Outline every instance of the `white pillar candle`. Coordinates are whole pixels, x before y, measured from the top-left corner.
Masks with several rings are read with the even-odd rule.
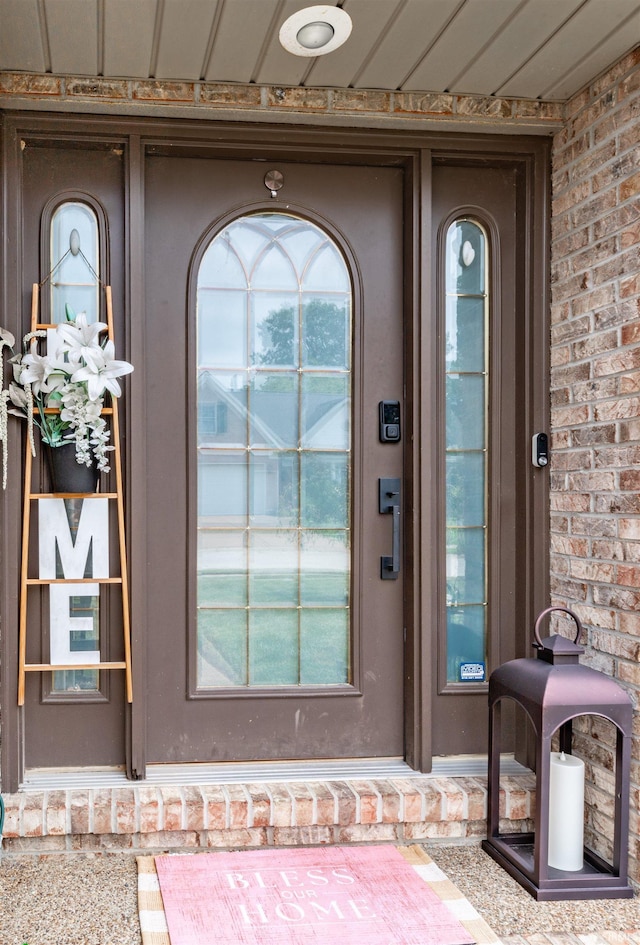
[[[584,827],[584,763],[579,759],[563,752],[552,752],[550,760],[548,865],[553,868],[570,871],[580,870],[583,866]]]

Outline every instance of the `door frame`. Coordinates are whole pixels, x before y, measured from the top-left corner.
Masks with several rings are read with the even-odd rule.
[[[95,142],[124,150],[126,165],[125,257],[130,261],[125,277],[127,335],[119,345],[121,354],[136,365],[125,406],[126,507],[129,544],[134,699],[127,731],[129,777],[144,778],[146,734],[145,689],[147,635],[144,630],[146,581],[145,558],[145,410],[141,395],[144,384],[145,344],[142,314],[144,307],[144,167],[146,154],[162,152],[263,161],[289,160],[403,167],[405,175],[404,212],[405,252],[405,486],[403,552],[405,579],[405,758],[410,767],[423,772],[431,769],[430,723],[432,662],[435,657],[435,615],[440,610],[436,538],[439,532],[441,509],[432,499],[439,460],[438,439],[430,434],[431,418],[442,413],[438,380],[438,344],[435,335],[437,294],[431,238],[431,169],[434,161],[479,165],[507,162],[518,169],[521,182],[519,208],[524,217],[528,246],[519,280],[522,287],[521,311],[527,347],[521,447],[530,442],[533,432],[548,429],[549,405],[548,327],[549,323],[549,244],[550,138],[370,130],[222,122],[6,111],[2,117],[2,207],[5,230],[2,246],[3,297],[6,327],[13,330],[25,313],[25,286],[34,280],[24,269],[20,243],[22,202],[20,192],[22,142],[60,142],[76,147]],[[16,791],[24,771],[24,720],[17,706],[17,646],[21,488],[20,432],[14,426],[10,443],[10,483],[1,500],[0,572],[2,745],[2,790]],[[547,604],[549,593],[548,480],[534,473],[527,480],[523,535],[527,567],[517,590],[521,617],[515,655],[528,656],[534,614]]]

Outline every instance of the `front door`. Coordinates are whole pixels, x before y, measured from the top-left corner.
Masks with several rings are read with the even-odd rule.
[[[400,553],[403,481],[403,173],[402,169],[243,161],[151,154],[145,170],[145,347],[147,507],[147,759],[149,763],[403,756],[403,564]],[[390,401],[381,431],[380,402]]]
[[[56,274],[57,292],[95,292],[98,278],[113,287],[117,351],[136,366],[124,385],[122,436],[130,571],[134,697],[130,715],[124,703],[122,674],[81,670],[29,675],[24,712],[18,709],[14,674],[17,645],[22,484],[19,460],[11,459],[3,518],[6,580],[0,581],[3,659],[3,782],[17,787],[24,768],[125,765],[138,778],[148,763],[334,758],[400,758],[427,770],[433,756],[485,752],[489,673],[508,658],[526,655],[531,616],[547,602],[547,471],[531,468],[531,435],[546,429],[545,210],[547,147],[545,143],[434,139],[377,134],[374,139],[291,129],[123,123],[63,117],[73,127],[73,143],[61,131],[62,118],[6,118],[7,232],[7,328],[19,337],[29,325],[31,286],[47,281],[81,219],[93,222],[81,245],[94,248],[92,288]],[[122,632],[118,601],[105,591],[100,595],[97,634],[103,659],[119,660]],[[45,597],[28,615],[28,661],[39,662],[51,650]],[[89,616],[79,599],[70,629]],[[71,215],[55,237],[59,208]],[[20,457],[19,430],[11,420],[11,436]]]

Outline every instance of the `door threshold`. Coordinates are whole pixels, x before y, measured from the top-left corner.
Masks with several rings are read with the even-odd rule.
[[[25,792],[48,790],[95,789],[137,784],[162,785],[189,785],[329,781],[364,779],[483,777],[487,775],[487,755],[459,755],[434,757],[431,773],[423,773],[413,770],[402,758],[366,759],[339,759],[315,761],[280,762],[167,764],[151,764],[147,766],[147,778],[142,782],[128,782],[124,767],[64,769],[46,768],[28,769],[19,790]],[[518,763],[511,754],[501,755],[501,776],[525,775],[529,769]]]

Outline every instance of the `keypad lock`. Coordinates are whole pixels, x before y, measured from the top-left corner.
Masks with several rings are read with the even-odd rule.
[[[381,401],[379,404],[379,438],[382,443],[395,443],[400,441],[401,437],[401,414],[399,401]]]

